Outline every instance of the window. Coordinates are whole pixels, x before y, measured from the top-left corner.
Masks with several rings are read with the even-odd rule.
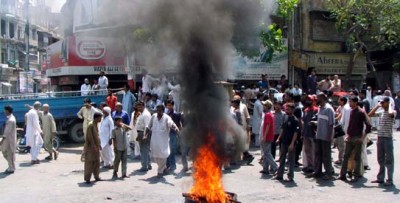
[[[7,35],[6,34],[6,21],[2,19],[1,22],[1,36]]]
[[[10,38],[14,38],[15,36],[15,28],[14,23],[10,23],[9,26],[9,32]]]

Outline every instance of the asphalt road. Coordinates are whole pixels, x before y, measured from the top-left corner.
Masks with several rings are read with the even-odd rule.
[[[192,184],[191,174],[180,173],[181,166],[179,163],[176,174],[166,176],[160,179],[156,177],[156,170],[154,169],[146,173],[134,171],[140,168],[139,160],[130,160],[128,165],[129,179],[111,180],[112,170],[102,170],[100,176],[106,180],[89,185],[83,183],[83,164],[80,160],[81,147],[74,145],[64,145],[60,150],[60,156],[58,160],[49,162],[43,161],[38,165],[30,166],[30,154],[17,154],[17,171],[11,175],[0,174],[0,202],[4,203],[13,202],[61,202],[141,202],[145,203],[154,202],[183,202],[182,193],[189,191]],[[365,178],[356,183],[347,183],[340,181],[325,181],[306,178],[298,169],[295,175],[295,183],[283,183],[273,180],[268,176],[263,177],[259,172],[262,168],[257,162],[261,152],[255,148],[252,153],[258,157],[251,166],[243,166],[228,173],[224,174],[223,180],[226,191],[234,192],[238,195],[238,199],[242,202],[332,202],[378,202],[383,203],[388,202],[400,202],[399,190],[396,186],[386,187],[370,183],[370,181],[375,179],[378,168],[376,157],[376,146],[374,145],[368,148],[369,153],[368,158],[372,169],[365,174]],[[400,156],[400,133],[396,132],[394,145],[395,151],[395,160]],[[394,184],[400,185],[400,166],[395,164]],[[6,162],[1,156],[0,161],[0,170],[6,170]],[[43,149],[39,157],[42,161],[47,155]],[[370,136],[375,140],[376,135]],[[337,173],[339,168],[334,168]],[[336,151],[332,157],[336,157]],[[155,163],[152,168],[156,168]]]

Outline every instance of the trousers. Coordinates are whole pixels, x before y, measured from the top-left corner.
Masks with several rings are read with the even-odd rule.
[[[93,152],[89,151],[85,153],[84,170],[84,180],[86,181],[90,181],[92,174],[96,180],[100,179],[99,175],[100,171],[100,158],[98,153],[97,152]],[[92,153],[94,154],[91,154]]]
[[[308,169],[313,169],[314,171],[314,156],[315,158],[314,149],[314,138],[310,137],[304,137],[303,142],[304,157],[303,166],[304,167]]]
[[[111,146],[112,145],[107,144],[103,147],[105,148],[102,148],[101,153],[101,157],[104,162],[104,166],[112,166],[114,161],[114,155],[113,150]]]
[[[333,173],[331,150],[331,142],[318,139],[316,139],[315,142],[315,154],[314,169],[316,174],[321,174],[322,172],[322,165],[324,166],[325,172],[326,175],[331,176]]]
[[[269,142],[261,141],[261,145],[264,152],[263,165],[263,170],[267,171],[269,170],[269,166],[271,166],[272,170],[277,170],[278,168],[278,167],[271,153],[271,148],[272,142]]]
[[[294,149],[291,151],[289,151],[289,146],[285,144],[281,144],[280,147],[280,151],[279,166],[278,170],[277,177],[283,177],[284,172],[285,168],[286,157],[288,156],[288,162],[289,166],[288,177],[292,179],[294,178],[295,157],[295,149]]]
[[[377,148],[377,157],[379,165],[379,171],[377,176],[377,180],[384,181],[385,177],[385,167],[387,171],[387,180],[389,181],[393,181],[394,164],[393,143],[393,139],[388,137],[379,137],[378,135]]]
[[[169,140],[170,150],[170,154],[167,159],[167,168],[172,169],[176,169],[176,157],[175,157],[177,150],[177,135],[176,133],[171,131],[169,135],[170,139]]]
[[[166,165],[167,159],[165,158],[161,158],[155,157],[153,158],[155,163],[158,165],[158,169],[157,170],[158,174],[163,174],[165,169],[166,169]]]
[[[114,173],[118,173],[119,169],[119,164],[121,163],[122,172],[122,176],[125,176],[127,171],[127,150],[122,151],[116,150],[114,150],[115,157],[114,162]]]
[[[349,158],[354,150],[354,158],[355,164],[354,175],[357,177],[363,176],[361,174],[361,161],[362,163],[361,157],[361,153],[362,143],[361,143],[356,140],[360,138],[358,137],[349,137],[349,140],[346,142],[345,147],[345,151],[344,158],[342,163],[342,167],[340,173],[341,176],[345,176],[347,172]]]
[[[150,140],[148,139],[144,140],[140,140],[139,142],[140,148],[140,155],[142,168],[148,169],[147,168],[149,167],[150,163]],[[143,132],[141,132],[138,131],[138,135],[141,133],[143,134]]]

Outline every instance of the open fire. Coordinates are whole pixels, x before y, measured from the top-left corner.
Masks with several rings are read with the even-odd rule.
[[[226,192],[224,190],[222,182],[222,174],[221,167],[223,162],[215,153],[213,149],[213,145],[215,145],[214,135],[210,134],[206,137],[208,137],[207,143],[199,148],[197,154],[196,158],[193,165],[194,169],[193,177],[194,181],[194,185],[189,193],[185,193],[182,195],[186,198],[185,202],[188,203],[196,202],[197,203],[215,203],[238,202],[235,194]]]

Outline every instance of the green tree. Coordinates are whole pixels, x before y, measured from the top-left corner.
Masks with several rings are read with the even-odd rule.
[[[273,58],[273,55],[276,51],[281,52],[288,49],[284,45],[283,40],[284,36],[284,32],[277,23],[273,23],[267,26],[263,24],[259,36],[261,42],[267,49],[266,53],[264,53],[262,57],[262,61],[267,62],[271,62]],[[278,7],[276,11],[276,16],[282,18],[284,23],[287,25],[288,24],[287,20],[289,20],[294,11],[298,4],[298,0],[277,0]]]
[[[400,43],[400,0],[370,0],[366,1],[362,0],[328,0],[328,6],[333,18],[337,20],[336,26],[344,35],[347,41],[348,50],[352,53],[346,73],[346,80],[348,81],[353,70],[355,59],[362,54],[366,54],[367,62],[375,71],[374,64],[371,59],[371,52],[374,51],[392,48]]]

